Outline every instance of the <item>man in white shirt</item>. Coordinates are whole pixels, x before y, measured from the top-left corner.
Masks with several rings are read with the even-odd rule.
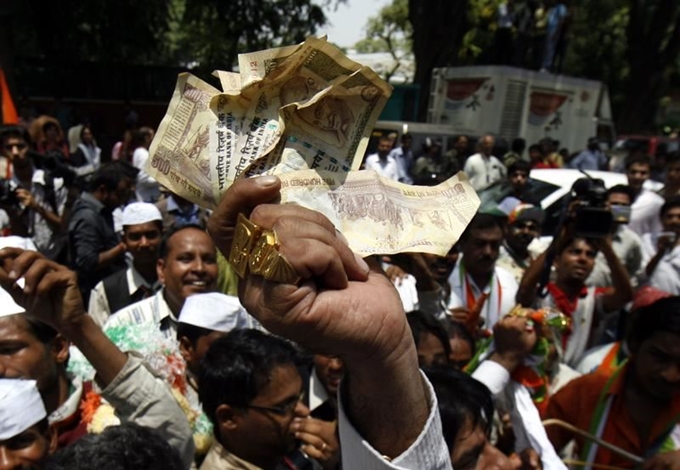
[[[480,191],[495,182],[500,180],[506,176],[506,170],[504,166],[492,153],[495,143],[494,137],[485,134],[480,140],[478,144],[479,152],[469,157],[466,161],[463,169],[464,173],[468,176],[470,183],[476,191]]]
[[[414,162],[413,151],[411,147],[412,143],[412,136],[409,134],[402,134],[401,139],[401,146],[394,149],[389,153],[389,157],[394,158],[397,163],[399,172],[399,181],[408,184],[413,184],[413,180],[411,176],[411,172]]]
[[[366,170],[374,170],[380,175],[395,181],[399,181],[399,170],[397,161],[390,155],[392,145],[392,141],[387,137],[381,137],[378,144],[377,153],[367,156],[364,165]]]
[[[680,196],[671,198],[662,206],[660,217],[664,231],[645,234],[642,238],[643,264],[645,271],[642,276],[643,283],[674,295],[680,295]]]
[[[514,307],[518,284],[512,274],[496,265],[504,233],[499,218],[489,214],[476,214],[459,241],[462,254],[449,278],[451,294],[448,306],[450,314],[455,321],[468,324],[473,329],[477,322],[469,316],[479,311],[480,319],[484,320],[484,328],[491,329],[495,323]]]
[[[631,212],[630,221],[628,227],[642,237],[645,233],[656,232],[660,232],[662,228],[659,216],[659,212],[665,200],[660,196],[652,191],[643,188],[644,182],[648,180],[650,176],[652,164],[650,157],[644,155],[639,156],[634,156],[626,161],[626,173],[629,185],[633,191],[634,195],[634,200],[631,207]]]

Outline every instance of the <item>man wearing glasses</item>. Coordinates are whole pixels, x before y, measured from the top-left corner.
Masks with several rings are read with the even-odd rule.
[[[295,452],[298,442],[304,454],[315,459],[325,469],[336,468],[339,456],[339,445],[336,433],[309,417],[309,410],[303,403],[303,382],[295,364],[299,359],[295,348],[285,340],[254,330],[234,330],[213,342],[201,364],[198,380],[200,400],[204,411],[214,425],[216,440],[201,466],[201,470],[230,470],[235,469],[262,470],[316,468],[308,461],[300,463]]]

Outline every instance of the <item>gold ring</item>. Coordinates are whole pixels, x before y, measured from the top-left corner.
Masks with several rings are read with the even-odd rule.
[[[249,268],[251,274],[260,275],[268,281],[290,284],[298,284],[301,278],[283,255],[278,252],[279,244],[277,235],[274,231],[261,228],[246,218],[243,214],[239,214],[229,259],[230,263],[234,268],[239,277],[244,278]]]

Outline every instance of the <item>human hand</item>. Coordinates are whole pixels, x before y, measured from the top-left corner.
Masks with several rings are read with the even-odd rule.
[[[350,362],[355,358],[359,361],[368,356],[375,360],[403,352],[409,332],[398,293],[376,265],[370,273],[367,263],[353,253],[328,219],[318,213],[293,204],[277,205],[266,204],[277,198],[281,182],[275,176],[240,180],[231,186],[209,221],[208,230],[220,250],[228,258],[239,213],[250,216],[252,222],[265,229],[274,229],[279,242],[279,250],[302,279],[298,286],[267,281],[259,276],[248,274],[239,284],[239,292],[244,307],[258,319],[269,331],[293,340],[312,351],[341,356]]]
[[[667,233],[663,233],[658,237],[657,242],[657,251],[664,253],[668,251],[672,250],[675,245],[677,236]]]
[[[527,448],[518,454],[514,454],[510,456],[510,460],[512,464],[512,468],[523,470],[542,470],[543,466],[541,458],[535,450],[531,448]]]
[[[524,359],[533,349],[536,343],[537,339],[536,331],[526,318],[515,316],[506,316],[497,322],[494,328],[494,341],[496,352],[492,355],[491,359],[505,367],[508,371],[512,372]]]
[[[469,309],[465,307],[458,307],[449,309],[449,314],[454,322],[464,324],[468,324],[470,319],[471,313]]]
[[[38,252],[21,250],[17,248],[3,248],[0,252],[0,284],[6,291],[10,293],[17,303],[26,309],[26,316],[48,324],[58,331],[62,332],[75,324],[86,315],[81,294],[78,287],[76,274],[64,266],[50,260]],[[17,280],[24,278],[24,285],[23,289],[18,285]]]
[[[25,207],[31,209],[36,209],[37,203],[31,192],[23,188],[18,188],[16,191],[16,196],[20,203]]]
[[[674,470],[680,468],[680,451],[672,451],[658,454],[644,462],[643,470]]]
[[[309,417],[307,418],[297,418],[292,422],[292,427],[295,432],[295,437],[301,441],[302,445],[302,450],[309,456],[317,460],[325,470],[331,470],[336,468],[340,457],[340,445],[337,433],[337,422],[329,422]]]

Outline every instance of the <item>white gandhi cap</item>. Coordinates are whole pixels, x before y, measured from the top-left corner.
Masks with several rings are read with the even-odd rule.
[[[12,297],[4,288],[0,287],[0,317],[3,317],[18,314],[24,313],[25,309],[16,303]]]
[[[248,328],[250,323],[249,316],[240,303],[238,297],[213,292],[190,295],[186,300],[181,310],[178,322],[203,328],[214,331],[227,332],[241,328]]]
[[[154,204],[142,202],[134,202],[129,204],[124,208],[122,216],[122,226],[136,225],[156,221],[162,221],[162,216],[158,208]]]
[[[0,380],[0,440],[6,440],[18,435],[48,416],[47,415],[43,402],[36,385],[36,380],[6,379],[4,378]]]

